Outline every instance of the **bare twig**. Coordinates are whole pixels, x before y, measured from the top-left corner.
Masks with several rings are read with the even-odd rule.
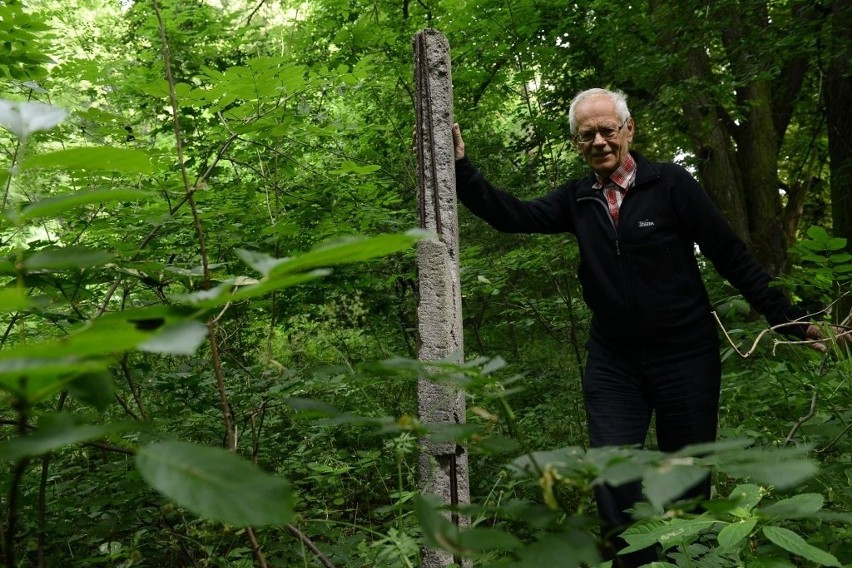
[[[753,354],[758,345],[765,335],[772,331],[777,331],[787,327],[804,325],[806,321],[797,320],[776,325],[762,330],[755,338],[750,348],[744,353],[739,349],[731,337],[715,310],[711,312],[717,323],[731,347],[743,358],[747,358]],[[823,342],[823,339],[801,340],[781,340],[775,339],[773,342],[773,354],[775,348],[779,345],[790,344],[788,345],[800,344],[809,345]],[[852,329],[847,329],[837,334],[837,337],[849,336],[852,335]],[[808,320],[812,317],[824,312],[824,311],[806,315],[802,320]]]
[[[816,404],[818,399],[818,390],[814,389],[809,410],[806,415],[798,419],[796,423],[791,430],[784,441],[784,445],[789,445],[793,440],[795,434],[801,426],[815,415]]]
[[[852,429],[852,422],[851,422],[830,442],[824,447],[816,451],[819,453],[823,453],[827,452]]]
[[[308,537],[292,524],[287,524],[286,527],[287,531],[292,535],[299,539],[316,557],[326,568],[335,568],[334,564],[324,555]]]
[[[252,548],[253,553],[258,564],[261,568],[268,568],[268,565],[262,552],[261,546],[258,541],[255,533],[253,527],[246,527],[246,533],[249,538]]]
[[[148,415],[143,404],[139,390],[132,377],[131,371],[128,364],[128,360],[129,356],[126,352],[121,358],[120,363],[121,368],[126,380],[143,420],[148,420]]]

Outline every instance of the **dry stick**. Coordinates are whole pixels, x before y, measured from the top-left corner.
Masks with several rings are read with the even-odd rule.
[[[318,560],[327,568],[335,568],[334,564],[324,555],[308,537],[292,524],[287,524],[286,529],[312,551]]]
[[[711,313],[731,346],[742,358],[748,358],[756,349],[759,343],[766,334],[772,331],[776,331],[785,327],[803,325],[803,321],[795,321],[779,324],[762,330],[754,340],[752,346],[745,353],[741,352],[732,339],[721,320],[714,309]],[[822,342],[825,339],[801,340],[776,340],[773,340],[773,354],[775,348],[779,345],[788,344],[792,345],[799,344],[813,344]],[[846,330],[841,333],[837,334],[837,337],[852,335],[852,330]],[[809,314],[804,318],[809,318],[818,314]]]
[[[852,429],[852,423],[849,423],[844,429],[843,431],[823,448],[817,450],[818,453],[825,453],[835,445],[839,440],[843,438],[850,429]]]
[[[818,399],[818,390],[815,389],[813,393],[809,410],[805,416],[799,418],[783,442],[785,446],[790,444],[793,440],[794,435],[801,426],[815,415],[816,404]]]
[[[122,357],[120,363],[121,368],[137,406],[143,419],[146,421],[148,420],[148,415],[144,407],[139,390],[133,379],[128,363],[128,354],[125,353]]]

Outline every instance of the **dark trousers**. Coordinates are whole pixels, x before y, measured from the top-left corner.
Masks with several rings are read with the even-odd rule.
[[[583,380],[583,389],[588,419],[591,446],[644,446],[652,414],[655,418],[658,449],[670,453],[690,444],[716,441],[721,373],[721,364],[718,350],[714,348],[695,354],[659,363],[648,363],[619,356],[592,339],[588,344],[589,354]],[[625,511],[642,498],[641,483],[637,482],[615,487],[607,485],[596,487],[595,495],[605,535],[616,534],[632,521]],[[648,549],[616,558],[616,566],[637,566],[657,560],[656,550]],[[710,476],[683,496],[710,498]],[[620,538],[608,538],[613,551],[624,547],[625,543]]]

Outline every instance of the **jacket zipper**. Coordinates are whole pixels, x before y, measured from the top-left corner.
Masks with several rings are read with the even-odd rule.
[[[578,202],[590,200],[599,204],[604,210],[605,216],[609,221],[610,224],[613,229],[614,236],[614,243],[616,256],[621,257],[620,241],[617,227],[610,214],[607,205],[601,200],[595,197],[582,197],[577,199]]]

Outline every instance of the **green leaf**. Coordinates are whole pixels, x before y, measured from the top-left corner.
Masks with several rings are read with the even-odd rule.
[[[402,234],[388,234],[371,237],[350,237],[325,243],[300,256],[289,259],[271,268],[269,272],[270,277],[317,268],[327,267],[339,264],[358,262],[384,256],[408,249],[417,241],[429,234],[423,230],[415,229]]]
[[[76,378],[92,373],[105,372],[108,363],[104,361],[83,360],[72,356],[54,358],[15,357],[20,349],[5,351],[0,362],[0,388],[26,400],[30,403],[35,403],[45,399],[63,389]]]
[[[752,484],[741,484],[734,488],[730,495],[730,499],[736,503],[736,508],[731,512],[736,516],[745,518],[751,515],[751,512],[760,501],[764,494],[764,490],[759,486]]]
[[[726,549],[732,549],[738,546],[741,542],[747,538],[757,523],[757,519],[752,518],[739,522],[734,522],[724,527],[717,535],[717,540],[721,548]]]
[[[136,465],[145,480],[158,491],[181,506],[202,517],[236,526],[250,526],[281,525],[290,522],[293,516],[293,496],[289,483],[284,479],[266,474],[234,454],[222,449],[200,446],[177,441],[167,441],[145,446],[139,450],[136,457]]]
[[[769,525],[762,528],[764,535],[773,543],[787,551],[823,566],[840,566],[838,559],[831,554],[825,551],[807,543],[801,536],[791,530],[785,528]]]
[[[458,544],[459,530],[440,510],[441,502],[437,496],[417,494],[415,498],[415,512],[423,533],[425,543],[433,548],[445,550],[459,555],[464,552]]]
[[[114,392],[114,381],[112,375],[107,372],[97,372],[93,373],[86,373],[73,379],[67,386],[69,393],[79,399],[83,402],[92,406],[101,412],[105,411],[109,405],[113,402]]]
[[[105,251],[92,250],[79,246],[64,247],[42,250],[30,256],[24,260],[25,269],[29,271],[40,270],[54,270],[83,268],[97,266],[108,263],[112,258],[112,254]]]
[[[84,147],[64,150],[33,156],[24,163],[24,169],[55,168],[74,170],[89,170],[112,171],[137,174],[153,174],[154,170],[148,155],[140,150],[125,148],[99,147]]]
[[[31,434],[14,438],[0,444],[0,459],[9,462],[15,462],[26,457],[34,457],[59,450],[67,446],[91,441],[122,432],[139,428],[139,424],[127,422],[115,423],[101,425],[79,424],[76,417],[60,414],[43,419],[36,430]]]
[[[818,467],[815,462],[808,458],[805,453],[807,448],[800,447],[796,448],[774,448],[766,449],[752,448],[721,453],[703,460],[707,463],[715,465],[719,471],[736,478],[747,478],[763,485],[771,485],[779,489],[795,486],[810,478],[817,473]]]
[[[60,213],[79,206],[119,201],[134,201],[145,197],[149,194],[143,191],[131,189],[114,189],[110,190],[88,191],[49,197],[24,207],[20,217],[23,221],[39,217],[53,217]]]
[[[576,568],[582,566],[597,566],[601,561],[594,539],[587,533],[580,531],[573,531],[565,533],[547,533],[539,536],[537,541],[515,552],[519,560],[510,564],[515,568],[540,568],[545,567]]]
[[[0,313],[15,312],[28,308],[31,304],[29,298],[24,290],[17,288],[4,288],[0,290]]]
[[[651,504],[658,508],[662,508],[666,504],[682,495],[685,491],[692,487],[709,475],[707,469],[699,466],[688,464],[674,464],[668,460],[659,467],[646,470],[643,476],[643,483],[644,491]]]
[[[768,518],[783,519],[794,519],[806,517],[814,514],[823,508],[824,500],[822,495],[814,493],[804,493],[771,504],[757,510],[760,514]]]
[[[192,355],[208,336],[208,327],[203,323],[193,320],[185,320],[166,326],[156,335],[138,345],[138,349],[148,352],[175,355]]]
[[[813,225],[808,228],[806,232],[808,236],[815,241],[819,242],[821,245],[826,242],[830,238],[827,232],[822,226]]]
[[[642,530],[638,529],[634,530],[635,525],[623,532],[621,536],[630,546],[620,551],[619,555],[637,551],[658,543],[666,550],[672,547],[691,542],[696,535],[712,527],[720,521],[713,519],[699,517],[694,519],[675,519],[659,525],[649,524],[651,528]]]
[[[828,240],[825,245],[825,248],[830,251],[834,251],[843,250],[846,246],[846,239],[842,238],[835,237]]]
[[[461,531],[458,540],[459,546],[466,550],[479,552],[480,551],[507,550],[519,547],[521,543],[516,537],[502,530],[483,528],[474,528]]]

